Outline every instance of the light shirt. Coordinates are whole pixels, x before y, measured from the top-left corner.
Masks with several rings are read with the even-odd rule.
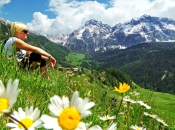
[[[15,50],[16,52],[16,48],[13,46],[14,42],[19,38],[15,37],[10,37],[12,38],[9,38],[6,42],[4,46],[3,52],[6,52],[6,55],[9,57],[13,55],[14,53]],[[18,62],[22,61],[22,60],[25,56],[26,55],[26,51],[21,49],[19,52],[19,54],[17,56],[17,60]]]

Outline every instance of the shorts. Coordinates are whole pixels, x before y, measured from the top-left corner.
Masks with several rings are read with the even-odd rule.
[[[46,61],[43,59],[42,59],[40,54],[34,53],[29,54],[31,55],[26,55],[23,59],[19,64],[20,64],[20,68],[23,68],[28,67],[28,71],[30,68],[30,64],[31,66],[32,62],[38,62],[39,64],[35,69],[39,67],[43,67],[46,66]]]

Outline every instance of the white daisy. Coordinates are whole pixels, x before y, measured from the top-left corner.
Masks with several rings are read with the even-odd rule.
[[[12,116],[11,114],[11,116],[19,121],[29,130],[36,130],[34,129],[42,127],[42,122],[40,119],[39,121],[40,111],[38,108],[34,109],[33,110],[33,106],[29,107],[31,108],[26,107],[24,112],[22,109],[23,108],[18,108],[18,111],[14,111],[13,114]],[[13,130],[25,130],[25,128],[18,122],[14,120],[13,121],[12,119],[13,123],[7,123],[6,126],[9,127],[13,128]]]
[[[130,103],[134,103],[133,104],[137,102],[125,96],[123,99],[123,101]]]
[[[78,129],[85,130],[102,130],[102,128],[101,127],[97,125],[93,126],[90,127],[91,123],[86,123],[80,122],[79,126],[77,126],[79,127],[74,130],[80,130]]]
[[[111,117],[108,115],[103,116],[105,117],[100,117],[100,120],[106,121],[109,120],[116,119],[116,116],[111,116]]]
[[[144,115],[147,116],[148,116],[155,119],[157,118],[157,115],[146,113],[148,112],[144,112]]]
[[[0,81],[0,105],[1,103],[0,108],[0,115],[1,117],[3,113],[9,113],[11,108],[12,108],[13,105],[16,101],[18,95],[20,91],[18,88],[18,86],[19,80],[15,79],[17,80],[14,80],[13,84],[10,78],[7,83],[7,87],[6,90],[1,80]]]
[[[169,125],[165,123],[164,120],[163,120],[159,118],[157,118],[157,121],[165,126],[167,126]]]
[[[129,94],[137,97],[138,96],[141,94],[135,91],[134,92],[130,92]]]
[[[147,105],[147,104],[142,101],[137,101],[139,104],[147,109],[151,109],[151,107]]]
[[[94,102],[88,102],[88,98],[83,99],[79,97],[79,94],[78,91],[74,92],[70,103],[68,97],[63,96],[62,98],[58,96],[55,96],[50,99],[49,109],[51,114],[51,116],[47,115],[42,115],[41,119],[44,123],[43,125],[45,129],[61,130],[65,129],[72,130],[80,130],[79,127],[81,119],[86,117],[90,115],[92,113],[88,110],[91,108],[95,105]]]
[[[146,130],[146,128],[140,127],[139,128],[136,124],[135,126],[133,125],[130,127],[134,130]]]
[[[89,123],[79,123],[82,125],[79,125],[79,129],[74,129],[77,130],[103,130],[99,125],[97,125],[89,127],[91,124],[92,123],[87,124]],[[118,125],[115,123],[111,123],[105,130],[115,130],[118,128],[116,126]]]
[[[108,130],[117,130],[117,124],[116,123],[112,123],[107,129]]]

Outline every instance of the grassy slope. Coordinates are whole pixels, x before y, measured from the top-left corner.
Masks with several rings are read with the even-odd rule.
[[[24,71],[20,70],[14,66],[12,66],[12,62],[7,60],[0,56],[0,81],[1,79],[5,84],[9,78],[15,79],[19,79],[19,87],[21,90],[16,103],[12,109],[12,111],[17,109],[19,107],[23,108],[27,106],[34,105],[40,109],[44,113],[48,113],[48,108],[47,108],[49,101],[50,97],[57,95],[61,95],[59,96],[65,95],[71,97],[73,91],[78,90],[81,97],[86,97],[90,89],[91,93],[89,97],[90,101],[94,101],[96,105],[93,111],[99,113],[95,116],[103,115],[107,112],[103,110],[108,110],[109,104],[109,99],[114,98],[120,99],[120,94],[113,92],[111,88],[102,87],[98,84],[88,82],[89,78],[88,75],[91,73],[85,69],[83,74],[74,74],[71,78],[66,76],[66,70],[61,71],[57,71],[49,69],[49,73],[51,77],[51,80],[46,80],[42,78],[39,74],[38,69],[34,72],[30,72],[29,74]],[[141,88],[137,87],[137,89],[135,90],[130,89],[128,93],[134,91],[140,92],[141,100],[146,101],[150,100],[152,94],[151,102],[148,103],[152,106],[151,111],[155,114],[159,115],[164,118],[169,125],[175,125],[175,114],[172,112],[175,108],[174,102],[175,96],[170,94],[154,92],[153,96],[151,91]],[[0,123],[2,130],[6,130],[4,126],[4,122],[6,122],[6,118],[3,118],[4,121]],[[107,96],[103,100],[103,95],[106,91],[108,92]],[[93,122],[96,122],[97,118],[96,120]]]
[[[175,101],[174,103],[175,97],[175,95],[167,94],[169,93],[153,92],[143,88],[138,88],[137,91],[141,93],[141,94],[145,100],[149,98],[150,97],[151,97],[151,101],[150,103],[153,109],[153,112],[157,113],[157,114],[163,118],[167,118],[166,119],[171,121],[175,123],[174,120],[175,122],[175,115],[174,111],[175,107]]]

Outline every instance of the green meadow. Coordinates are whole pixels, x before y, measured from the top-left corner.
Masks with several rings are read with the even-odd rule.
[[[146,128],[148,130],[175,130],[175,95],[171,95],[166,93],[155,92],[141,88],[133,82],[131,86],[135,86],[122,94],[113,90],[115,89],[105,86],[100,83],[96,82],[90,82],[91,71],[87,69],[84,69],[71,75],[66,75],[67,70],[63,68],[63,70],[54,69],[48,68],[48,72],[50,76],[50,80],[44,79],[37,68],[35,71],[28,71],[25,69],[19,69],[18,65],[16,64],[15,59],[8,59],[1,55],[0,56],[0,80],[4,83],[5,87],[9,79],[16,80],[14,79],[19,79],[19,83],[18,88],[21,89],[16,101],[11,110],[11,114],[15,111],[20,107],[24,110],[26,106],[27,107],[33,106],[41,111],[40,115],[45,114],[50,114],[48,107],[48,105],[50,102],[50,98],[56,95],[61,96],[59,97],[66,96],[71,100],[72,94],[76,91],[78,91],[81,98],[88,98],[90,102],[94,102],[96,105],[89,110],[93,113],[91,115],[85,118],[81,119],[82,122],[89,123],[91,122],[91,126],[98,125],[104,130],[107,130],[111,123],[117,123],[117,130],[131,130],[131,126],[138,126],[142,128]],[[67,62],[71,62],[72,64],[76,65],[80,64],[84,57],[84,55],[80,55],[72,54],[67,57]],[[1,118],[0,126],[1,130],[9,130],[9,128],[5,125],[11,121],[10,117],[3,115]],[[100,117],[104,117],[106,115],[114,116],[117,118],[113,119],[100,120]],[[135,103],[131,101],[142,101],[144,104]],[[129,100],[124,102],[124,97],[129,96]],[[157,118],[163,119],[164,123],[157,121]],[[144,105],[150,106],[152,109],[147,109]],[[148,115],[144,115],[144,111],[150,114]],[[156,115],[155,119],[150,115]],[[40,128],[38,129],[44,130],[44,128]]]
[[[85,55],[84,54],[70,53],[66,58],[67,62],[75,66],[81,66],[82,62],[85,57]]]
[[[70,53],[67,57],[66,55],[66,59],[67,63],[71,64],[71,65],[76,67],[87,66],[87,67],[90,66],[90,61],[88,60],[87,59],[85,55],[86,54],[78,53]]]

